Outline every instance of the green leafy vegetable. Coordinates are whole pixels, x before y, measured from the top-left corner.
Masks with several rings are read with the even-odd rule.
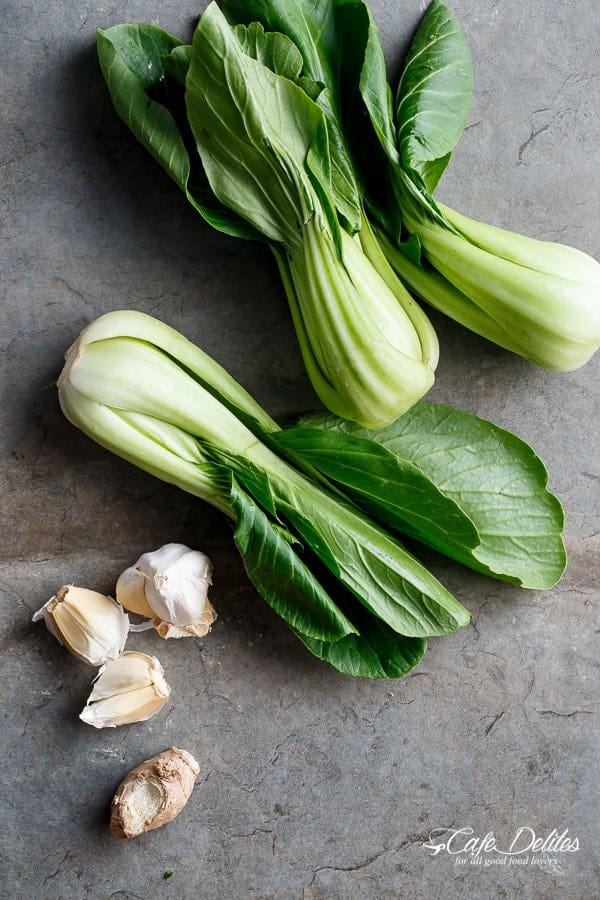
[[[402,637],[381,621],[365,614],[354,604],[352,617],[361,627],[357,629],[329,598],[309,567],[292,551],[286,538],[244,492],[234,486],[231,499],[239,516],[234,537],[250,579],[264,599],[281,615],[297,636],[312,653],[346,674],[371,678],[394,678],[403,676],[418,663],[426,649],[426,641],[418,638]],[[312,618],[310,601],[314,590],[320,600],[314,606],[317,628]],[[343,598],[348,609],[348,594]],[[340,600],[339,586],[336,593]]]
[[[277,444],[303,457],[334,482],[348,489],[351,496],[375,518],[441,551],[476,570],[523,587],[547,590],[560,579],[567,561],[562,537],[563,511],[558,499],[546,489],[547,473],[539,457],[517,436],[473,415],[440,404],[420,403],[388,428],[373,432],[324,414],[316,414],[301,421],[302,428],[276,434]],[[385,452],[379,459],[372,451],[373,442]],[[349,438],[336,444],[330,433]],[[449,511],[440,504],[439,495],[451,504]],[[324,430],[324,439],[319,441],[316,429]],[[379,463],[382,477],[377,478]]]
[[[567,372],[584,364],[600,345],[600,264],[574,248],[538,241],[471,220],[436,202],[432,195],[464,126],[471,100],[472,74],[469,49],[455,17],[440,0],[433,0],[424,16],[408,56],[398,88],[392,121],[390,105],[382,100],[389,95],[382,51],[375,28],[368,26],[368,39],[358,88],[370,117],[371,127],[387,159],[388,195],[394,193],[405,230],[419,241],[423,259],[407,256],[397,229],[380,197],[386,194],[380,189],[370,197],[370,208],[388,236],[377,233],[391,263],[411,292],[482,336],[546,368]]]
[[[596,351],[600,343],[600,264],[574,248],[532,239],[473,221],[440,204],[436,205],[444,220],[444,224],[432,216],[424,203],[421,210],[407,193],[402,207],[407,228],[419,237],[424,257],[422,271],[413,277],[413,265],[406,265],[401,251],[389,255],[390,262],[415,293],[471,330],[545,368],[560,371],[570,371],[584,365]]]
[[[467,611],[400,543],[353,505],[341,499],[269,448],[276,426],[215,362],[171,329],[139,312],[109,313],[87,327],[70,351],[58,384],[62,409],[70,420],[99,443],[146,470],[213,503],[236,522],[235,539],[250,577],[270,605],[288,622],[312,651],[343,669],[380,676],[383,671],[403,671],[424,652],[423,638],[449,633],[470,620]],[[311,558],[334,587],[333,593],[310,563]],[[397,650],[392,648],[393,633],[401,636]],[[387,627],[372,627],[372,617]]]
[[[284,3],[280,0],[224,0],[230,20],[255,16],[267,27],[284,31],[293,38],[304,56],[306,69],[325,80],[346,151],[351,146],[350,166],[366,187],[366,204],[377,225],[376,236],[396,272],[415,295],[482,336],[549,369],[567,371],[583,365],[600,345],[600,264],[574,248],[537,241],[468,219],[437,202],[432,195],[466,123],[472,95],[473,75],[469,48],[456,17],[441,0],[433,0],[423,17],[406,60],[394,103],[386,77],[385,62],[377,27],[363,0],[328,0],[318,5],[306,0]],[[367,119],[356,110],[359,94]]]
[[[216,196],[227,206],[250,221],[274,246],[308,372],[320,398],[332,410],[373,427],[389,422],[426,392],[431,385],[438,348],[430,325],[411,299],[390,288],[389,276],[382,277],[358,244],[341,226],[331,187],[331,165],[326,118],[322,108],[298,85],[248,55],[214,3],[208,6],[196,30],[186,92],[188,116],[209,182]]]
[[[117,111],[178,184],[196,209],[214,226],[233,235],[266,239],[271,245],[279,267],[308,373],[322,402],[337,413],[373,427],[390,422],[422,396],[432,384],[438,356],[437,339],[429,321],[398,280],[362,217],[359,190],[336,111],[338,99],[329,89],[335,82],[331,73],[303,71],[300,51],[288,37],[264,30],[258,23],[229,25],[214,3],[209,6],[200,20],[191,49],[153,26],[117,26],[99,34],[98,49],[103,71]],[[349,236],[359,229],[360,241]]]
[[[191,63],[187,78],[186,101],[189,119],[209,181],[216,195],[227,206],[246,218],[271,241],[293,247],[300,243],[301,230],[320,207],[310,179],[319,179],[322,196],[327,196],[326,130],[322,111],[300,88],[286,77],[279,76],[260,62],[247,55],[215,5],[211,4],[201,18],[195,33]],[[316,154],[325,161],[324,171],[306,172],[305,161],[314,144],[320,145],[323,154]],[[333,214],[326,209],[325,219]]]

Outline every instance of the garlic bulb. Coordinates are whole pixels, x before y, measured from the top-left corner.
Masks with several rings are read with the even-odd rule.
[[[157,828],[173,820],[182,810],[191,796],[200,769],[194,757],[187,751],[173,747],[135,767],[124,779],[119,786],[113,799],[111,807],[110,830],[116,837],[129,839]]]
[[[156,714],[166,702],[171,690],[164,678],[164,670],[156,658],[140,652],[127,651],[117,659],[109,662],[101,668],[85,707],[80,716],[81,720],[97,728],[110,727],[144,721]]]
[[[209,587],[212,582],[212,565],[210,559],[202,552],[192,550],[183,544],[169,543],[155,551],[143,554],[134,565],[124,571],[118,579],[116,590],[117,600],[129,611],[152,619],[152,624],[163,638],[171,637],[204,636],[217,616],[207,597]]]
[[[115,659],[123,650],[130,626],[129,618],[122,608],[109,597],[95,591],[66,584],[32,617],[32,621],[44,620],[48,629],[58,641],[80,660],[94,666],[99,666],[111,659]]]

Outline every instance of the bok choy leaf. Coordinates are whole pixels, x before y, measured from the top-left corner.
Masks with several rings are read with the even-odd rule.
[[[306,0],[223,0],[221,7],[225,16],[233,24],[245,24],[260,23],[269,34],[283,33],[289,37],[301,54],[303,79],[302,86],[307,90],[307,79],[321,88],[313,97],[323,110],[326,118],[331,166],[331,190],[338,211],[350,233],[359,232],[364,215],[362,207],[363,190],[352,155],[344,127],[342,112],[348,105],[348,97],[341,98],[345,90],[345,72],[352,60],[360,62],[364,53],[364,38],[362,29],[353,21],[338,19],[338,4],[325,2],[319,3]],[[352,6],[360,17],[364,12],[362,7]]]
[[[477,571],[527,588],[548,589],[555,585],[565,570],[566,554],[561,534],[565,517],[559,500],[547,490],[547,471],[536,453],[516,435],[478,417],[444,405],[422,402],[386,429],[374,432],[325,414],[315,414],[301,420],[300,427],[275,434],[277,445],[305,460],[345,490],[369,515],[403,534],[418,539]]]
[[[473,72],[469,47],[455,17],[443,3],[434,1],[430,6],[410,49],[396,93],[395,117],[398,155],[403,168],[432,195],[450,159],[452,152],[462,133],[470,111],[473,89]],[[377,48],[372,41],[370,46],[374,54]]]
[[[99,62],[116,111],[140,142],[154,157],[182,190],[191,204],[210,225],[228,234],[249,239],[256,239],[260,237],[242,218],[238,217],[216,200],[201,169],[190,156],[189,147],[193,142],[184,114],[183,92],[172,75],[177,73],[180,78],[187,67],[185,47],[177,38],[151,24],[138,25],[118,25],[98,32],[97,47]],[[171,60],[167,70],[166,61]]]

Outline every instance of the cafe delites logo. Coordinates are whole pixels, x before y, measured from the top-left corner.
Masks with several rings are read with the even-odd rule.
[[[548,833],[539,834],[530,826],[519,826],[513,834],[506,839],[497,838],[493,830],[483,835],[477,835],[472,827],[454,828],[438,828],[431,831],[428,840],[421,846],[433,856],[444,855],[453,859],[455,866],[478,865],[483,867],[500,866],[538,866],[557,874],[561,874],[560,861],[579,850],[579,839],[571,835],[568,828],[560,832],[554,828]]]

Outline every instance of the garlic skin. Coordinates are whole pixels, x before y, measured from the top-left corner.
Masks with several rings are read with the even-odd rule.
[[[111,598],[95,591],[66,584],[39,610],[32,617],[33,623],[43,619],[50,633],[76,657],[83,662],[93,666],[99,666],[118,657],[122,653],[130,626],[129,618],[122,608]]]
[[[126,651],[117,659],[110,661],[101,668],[95,680],[86,705],[79,717],[83,721],[97,728],[114,727],[148,720],[164,706],[171,690],[164,678],[164,671],[159,661],[155,657],[135,651]]]
[[[179,638],[191,636],[203,637],[210,631],[212,623],[216,620],[217,615],[211,603],[207,600],[199,620],[192,625],[179,626],[166,622],[162,621],[157,616],[152,620],[152,624],[159,635],[163,638]]]
[[[194,757],[187,751],[173,747],[135,767],[123,780],[117,789],[111,805],[110,830],[118,838],[130,839],[157,828],[173,820],[181,811],[189,800],[200,769]]]
[[[153,626],[162,637],[205,636],[217,616],[207,597],[209,587],[212,583],[212,562],[203,552],[193,550],[183,544],[169,543],[155,551],[143,554],[134,565],[125,570],[117,580],[116,593],[118,601],[129,611],[151,618]]]

